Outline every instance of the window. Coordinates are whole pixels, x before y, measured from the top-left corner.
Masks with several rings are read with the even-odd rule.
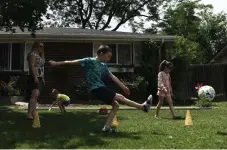
[[[130,65],[132,64],[132,44],[105,44],[108,45],[112,50],[112,57],[109,63],[110,64],[128,65]],[[94,43],[94,47],[93,56],[96,56],[97,51],[98,47],[102,44],[100,43]]]
[[[9,45],[6,43],[0,43],[0,70],[9,70],[10,66],[9,65],[10,58],[9,51]]]
[[[108,62],[111,64],[116,64],[117,62],[117,48],[116,44],[108,44],[108,45],[112,50],[112,56],[110,61]]]
[[[24,58],[24,43],[0,43],[0,70],[23,70]]]
[[[131,57],[131,45],[129,44],[118,44],[118,64],[125,65],[130,65],[132,64]]]

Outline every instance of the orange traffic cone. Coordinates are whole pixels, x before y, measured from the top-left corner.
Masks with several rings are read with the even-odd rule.
[[[119,124],[118,120],[117,119],[116,114],[111,124],[112,129],[113,128],[117,128]]]
[[[38,113],[39,112],[35,111],[33,120],[33,124],[32,127],[35,128],[40,128],[41,127]]]
[[[190,110],[187,110],[185,122],[185,126],[192,126],[193,124],[192,118],[191,115]]]

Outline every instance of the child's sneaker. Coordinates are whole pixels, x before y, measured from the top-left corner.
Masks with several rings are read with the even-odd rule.
[[[110,128],[110,132],[113,133],[117,133],[118,131],[116,129],[112,128]]]
[[[161,119],[159,116],[155,115],[156,120],[157,119]]]
[[[105,126],[102,130],[102,132],[115,133],[117,132],[116,129],[110,128],[106,128]]]
[[[151,95],[150,94],[147,100],[147,102],[146,100],[143,104],[142,110],[145,112],[148,112],[149,111],[152,104],[153,96]]]

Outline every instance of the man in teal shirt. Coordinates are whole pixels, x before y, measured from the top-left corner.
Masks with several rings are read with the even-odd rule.
[[[116,132],[116,130],[111,128],[111,122],[113,121],[114,117],[116,114],[119,107],[119,102],[127,105],[141,110],[145,112],[149,112],[152,102],[152,95],[149,95],[148,99],[144,102],[145,103],[140,104],[128,99],[124,96],[121,94],[116,93],[105,86],[105,85],[102,80],[103,76],[107,76],[112,80],[124,91],[125,95],[129,95],[130,93],[129,89],[115,76],[108,70],[106,63],[111,59],[112,55],[112,51],[109,47],[105,45],[101,45],[97,51],[97,55],[94,59],[90,57],[77,60],[67,61],[55,62],[57,61],[49,61],[50,66],[71,65],[81,65],[85,71],[86,77],[88,83],[89,89],[93,95],[94,95],[100,100],[112,106],[113,107],[102,130],[104,132]]]

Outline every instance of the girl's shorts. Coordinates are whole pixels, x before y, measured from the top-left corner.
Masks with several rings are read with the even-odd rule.
[[[104,86],[102,87],[100,87],[91,91],[94,96],[105,103],[106,104],[111,105],[113,103],[116,93],[113,91]]]
[[[158,90],[157,95],[163,97],[171,96],[172,95],[168,92],[166,92],[159,90]]]
[[[61,104],[61,105],[68,106],[70,104],[70,100],[66,101],[62,101]]]

